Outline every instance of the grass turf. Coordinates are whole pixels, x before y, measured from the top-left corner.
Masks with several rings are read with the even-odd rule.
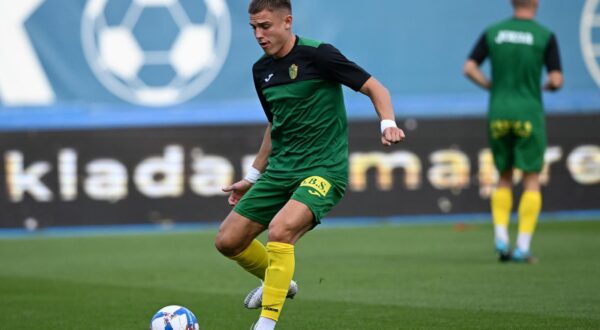
[[[600,328],[600,222],[548,222],[541,223],[534,241],[534,250],[542,262],[535,265],[497,263],[492,250],[491,225],[416,225],[355,228],[320,228],[303,238],[296,248],[296,279],[301,287],[297,299],[286,303],[278,329],[405,329],[428,328],[483,329],[512,328],[535,329]],[[73,238],[33,238],[0,240],[0,328],[5,329],[147,329],[151,316],[162,306],[176,304],[188,306],[200,320],[201,330],[248,329],[259,313],[242,308],[243,296],[259,282],[213,249],[213,232],[191,232]]]

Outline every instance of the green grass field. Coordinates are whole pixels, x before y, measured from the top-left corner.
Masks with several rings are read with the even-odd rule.
[[[460,230],[450,224],[386,226],[359,228],[320,228],[303,238],[297,247],[296,276],[301,289],[296,299],[287,301],[277,329],[415,329],[422,328],[485,329],[509,328],[530,329],[600,329],[600,222],[561,222],[547,221],[541,223],[534,241],[535,252],[542,262],[535,265],[497,263],[493,254],[491,243],[491,225],[468,225]],[[213,247],[214,231],[202,232],[104,236],[75,238],[33,238],[0,240],[0,329],[147,329],[151,317],[162,305],[177,304],[190,308],[199,319],[202,330],[248,329],[259,313],[243,309],[242,301],[248,291],[260,283],[232,262],[220,256]]]

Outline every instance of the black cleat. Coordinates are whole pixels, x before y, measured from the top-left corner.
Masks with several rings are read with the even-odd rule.
[[[503,251],[498,253],[498,261],[503,262],[508,262],[512,260],[511,255],[511,254],[508,250],[508,252]]]

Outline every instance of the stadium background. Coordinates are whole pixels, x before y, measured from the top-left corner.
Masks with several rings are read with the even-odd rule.
[[[145,1],[90,0],[86,1],[30,0],[0,3],[0,172],[0,228],[119,224],[192,223],[218,221],[229,211],[219,187],[240,179],[258,148],[265,120],[251,81],[251,65],[261,54],[247,23],[246,2],[217,0]],[[294,3],[296,34],[332,43],[384,83],[392,93],[398,118],[409,139],[391,150],[379,146],[377,118],[366,97],[345,89],[350,128],[351,175],[347,196],[330,217],[391,217],[407,215],[476,214],[487,212],[489,192],[496,178],[486,146],[485,129],[486,94],[471,85],[462,75],[462,64],[475,41],[488,23],[511,15],[506,1],[485,2],[471,0],[402,2],[382,1],[376,6],[367,1],[303,1]],[[549,141],[544,176],[544,211],[598,212],[600,191],[600,75],[599,62],[600,26],[598,0],[550,1],[543,2],[537,19],[555,31],[560,45],[566,82],[563,90],[554,95],[544,95],[548,116]],[[181,44],[180,52],[165,65],[156,54]],[[181,11],[188,15],[191,38],[182,39]],[[127,43],[137,39],[138,48]],[[132,39],[124,38],[129,27]],[[172,88],[162,87],[173,81]]]

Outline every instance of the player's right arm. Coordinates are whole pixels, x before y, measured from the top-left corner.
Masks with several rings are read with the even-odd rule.
[[[270,135],[271,127],[271,123],[269,123],[266,128],[261,146],[249,172],[243,179],[229,186],[222,188],[223,192],[230,193],[228,200],[228,203],[233,206],[236,205],[243,196],[252,186],[256,181],[262,172],[266,169],[268,162],[268,158],[271,151],[271,139]]]
[[[464,65],[464,74],[474,83],[482,88],[486,90],[490,89],[491,85],[490,81],[480,69],[479,64],[475,61],[469,58]]]
[[[230,194],[228,199],[228,203],[233,206],[236,205],[243,196],[260,177],[267,167],[268,163],[268,158],[271,152],[272,147],[271,140],[271,129],[273,116],[270,110],[270,106],[261,90],[257,75],[253,66],[254,84],[259,100],[269,122],[264,133],[261,146],[251,167],[245,177],[241,180],[227,187],[222,188],[223,191]]]
[[[262,143],[258,153],[253,163],[252,167],[262,173],[266,168],[268,164],[268,158],[271,152],[271,128],[272,124],[270,122],[266,128],[264,134]]]
[[[488,47],[484,32],[480,38],[465,63],[463,68],[465,76],[469,78],[472,82],[484,89],[488,91],[491,87],[491,82],[480,69],[481,63],[485,60],[488,55]]]

